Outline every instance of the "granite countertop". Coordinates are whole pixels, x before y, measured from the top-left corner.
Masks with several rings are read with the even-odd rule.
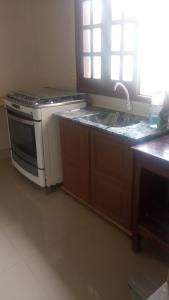
[[[134,151],[141,153],[161,159],[167,162],[169,162],[169,135],[165,135],[159,138],[154,139],[156,140],[149,141],[133,147]]]
[[[138,118],[138,123],[126,126],[114,126],[106,125],[102,124],[105,122],[100,123],[98,122],[94,122],[88,119],[90,116],[99,114],[100,113],[112,113],[116,114],[117,112],[112,110],[101,108],[100,107],[88,106],[88,107],[81,109],[80,109],[58,112],[54,115],[64,118],[68,119],[84,124],[84,125],[100,129],[110,134],[114,134],[120,136],[121,138],[136,142],[140,142],[145,141],[154,137],[157,136],[163,135],[169,132],[169,129],[161,130],[160,130],[156,128],[152,128],[150,127],[148,118],[137,116],[132,115],[133,118]],[[119,114],[124,114],[125,116],[125,113],[121,113]]]

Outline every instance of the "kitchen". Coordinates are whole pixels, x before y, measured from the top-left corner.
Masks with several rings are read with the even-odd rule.
[[[131,240],[114,227],[64,194],[60,189],[48,195],[12,169],[10,162],[2,161],[1,166],[1,192],[2,204],[1,209],[2,231],[2,239],[1,246],[10,244],[2,249],[2,266],[6,273],[3,272],[2,289],[4,299],[51,299],[103,299],[129,299],[127,283],[132,278],[139,276],[146,277],[151,281],[155,281],[155,289],[166,280],[167,264],[158,259],[158,250],[145,242],[141,253],[137,255],[131,251]],[[13,90],[25,90],[45,86],[53,86],[61,89],[76,90],[76,64],[74,26],[74,1],[21,1],[17,0],[12,2],[1,1],[0,19],[1,45],[0,53],[1,69],[1,82],[0,91],[1,97]],[[90,95],[93,105],[102,106],[116,110],[126,111],[126,101],[111,97]],[[7,128],[4,117],[0,120],[2,124],[0,128],[0,148],[3,157],[9,156],[9,146]],[[149,104],[138,102],[133,102],[133,110],[143,116],[148,110]],[[10,249],[16,250],[10,256]],[[3,262],[10,258],[9,264]],[[23,281],[23,290],[19,285]],[[42,247],[47,243],[47,249]],[[10,266],[14,266],[10,273]],[[36,285],[32,279],[34,275]],[[7,190],[10,182],[10,191]],[[11,291],[8,287],[11,282]],[[17,276],[21,279],[17,282]],[[32,294],[28,294],[31,289]]]

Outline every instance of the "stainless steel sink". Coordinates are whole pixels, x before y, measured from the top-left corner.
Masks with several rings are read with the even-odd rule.
[[[136,124],[141,122],[144,118],[142,117],[126,113],[120,112],[112,112],[114,111],[109,112],[105,111],[107,112],[98,112],[98,113],[86,116],[83,116],[82,119],[87,121],[87,122],[100,124],[105,126],[108,127],[125,127],[127,126]]]

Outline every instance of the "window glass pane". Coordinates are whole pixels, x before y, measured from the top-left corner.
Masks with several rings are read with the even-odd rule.
[[[136,17],[138,13],[137,10],[139,6],[139,5],[138,1],[134,0],[128,0],[124,1],[124,17],[127,18],[134,18]]]
[[[120,51],[121,45],[121,25],[113,25],[112,27],[111,42],[111,47],[112,51]]]
[[[123,5],[123,1],[121,0],[111,0],[112,10],[112,20],[120,20],[122,16]]]
[[[100,28],[97,28],[93,29],[93,52],[101,52],[101,30]]]
[[[83,30],[83,52],[91,52],[91,30],[87,29],[88,30]]]
[[[94,56],[93,59],[93,78],[96,79],[101,79],[101,57],[99,56]]]
[[[91,57],[89,56],[85,56],[83,59],[84,73],[84,78],[91,78]]]
[[[133,23],[128,23],[124,25],[124,50],[127,51],[133,51],[135,48],[135,30],[136,32],[135,24]]]
[[[169,64],[169,39],[167,39],[169,26],[168,9],[169,0],[155,1],[150,0],[145,3],[146,5],[140,11],[140,21],[141,23],[139,37],[139,60],[140,82],[140,93],[143,95],[151,95],[159,91],[168,90],[169,84],[168,76]]]
[[[101,24],[102,14],[102,0],[93,0],[92,4],[93,6],[93,24]]]
[[[120,56],[118,55],[113,55],[111,58],[111,79],[114,80],[119,80],[120,76]]]
[[[90,15],[91,11],[91,6],[90,1],[83,1],[83,25],[90,25],[91,21]]]
[[[126,81],[132,81],[133,79],[133,56],[131,55],[124,55],[123,60],[123,80]]]

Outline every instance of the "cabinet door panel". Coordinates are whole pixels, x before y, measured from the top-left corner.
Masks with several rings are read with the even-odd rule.
[[[61,118],[60,123],[61,133],[62,147],[62,151],[64,158],[68,163],[72,163],[80,167],[83,165],[87,166],[86,165],[86,159],[88,158],[89,154],[89,133],[88,128],[72,121],[66,120],[62,120]]]
[[[65,167],[64,168],[64,184],[65,188],[80,199],[85,201],[88,202],[90,201],[89,186],[89,178],[88,169],[84,168],[79,168],[74,165],[72,165],[70,164]]]
[[[92,197],[93,205],[102,212],[106,215],[110,217],[128,230],[130,230],[131,222],[130,223],[131,212],[132,190],[132,153],[129,145],[125,144],[119,139],[110,134],[104,133],[98,130],[94,129],[92,131],[92,142],[91,146],[92,152]]]
[[[106,174],[115,178],[121,182],[123,181],[125,183],[129,181],[131,181],[131,169],[130,164],[131,160],[130,153],[127,146],[123,143],[119,141],[112,136],[105,133],[98,132],[94,130],[92,135],[93,141],[93,147],[94,157],[93,166],[94,168],[97,172]]]
[[[90,170],[89,139],[89,128],[69,120],[61,119],[60,121],[61,143],[62,151],[63,173],[63,182],[65,187],[69,192],[82,200],[87,201],[85,202],[90,202]]]
[[[95,199],[93,203],[95,207],[104,213],[115,221],[119,222],[122,225],[128,228],[128,213],[126,216],[126,209],[130,209],[128,205],[130,205],[129,199],[130,195],[129,191],[121,185],[115,181],[112,180],[112,178],[102,175],[95,174],[94,198]],[[126,206],[127,203],[127,208]]]

